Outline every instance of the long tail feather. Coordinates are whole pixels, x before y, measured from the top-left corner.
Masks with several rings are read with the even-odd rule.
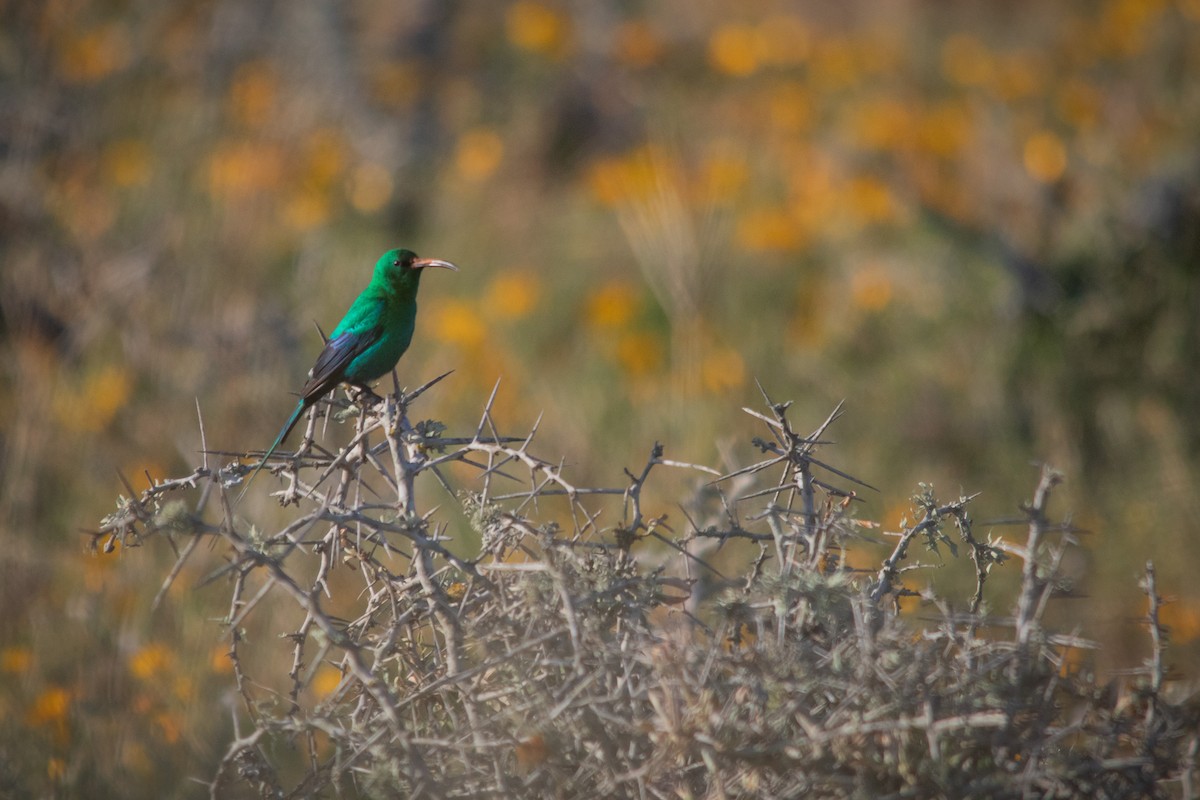
[[[294,428],[307,407],[305,402],[301,400],[284,426],[281,431],[247,479],[237,499],[238,504],[243,498],[253,480]]]

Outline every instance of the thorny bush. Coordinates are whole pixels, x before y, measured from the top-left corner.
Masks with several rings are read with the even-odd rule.
[[[370,406],[336,399],[317,408],[297,453],[276,455],[271,470],[285,482],[273,495],[294,513],[281,529],[260,531],[231,506],[231,490],[250,469],[240,459],[215,469],[210,452],[193,473],[123,499],[95,536],[97,547],[164,536],[180,553],[171,581],[203,540],[217,543],[228,556],[205,590],[229,592],[229,611],[223,625],[241,704],[234,712],[232,741],[208,781],[212,797],[410,796],[455,797],[855,797],[1128,798],[1196,796],[1197,704],[1168,699],[1153,566],[1147,565],[1144,586],[1149,599],[1147,665],[1117,690],[1072,667],[1068,653],[1089,643],[1046,628],[1043,613],[1060,586],[1057,567],[1074,531],[1046,515],[1058,474],[1046,467],[1020,521],[1024,544],[979,538],[964,496],[945,503],[926,485],[914,498],[914,518],[892,533],[854,518],[854,500],[866,484],[814,456],[840,408],[807,436],[793,431],[787,405],[767,400],[764,413],[746,409],[763,427],[754,464],[726,473],[668,460],[656,444],[640,473],[626,471],[622,487],[590,488],[572,484],[560,463],[535,455],[533,436],[501,436],[489,401],[473,434],[451,437],[440,422],[409,422],[411,404],[436,380],[409,394],[398,391]],[[977,588],[961,609],[925,590],[920,601],[936,617],[923,625],[897,613],[914,544],[969,556]],[[683,534],[643,510],[643,488],[662,467],[704,476],[695,495],[682,504],[688,527]],[[270,600],[291,608],[298,626],[275,614],[258,621],[292,648],[287,675],[250,675],[245,629]],[[1021,562],[1020,586],[1011,616],[986,615],[985,586],[992,569],[1011,559]],[[842,556],[848,540],[871,535],[895,537],[895,546],[876,570],[851,570]],[[319,419],[336,415],[357,420],[349,444],[330,452],[314,441]],[[416,480],[439,482],[461,511],[417,508]],[[472,526],[481,547],[469,557],[450,549],[450,527]],[[306,691],[321,665],[338,669],[340,682],[317,701]],[[738,570],[715,564],[719,549],[740,547],[749,553]]]

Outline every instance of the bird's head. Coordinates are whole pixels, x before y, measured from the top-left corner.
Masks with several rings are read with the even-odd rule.
[[[390,286],[401,292],[415,292],[423,269],[430,267],[444,268],[457,271],[457,267],[450,262],[431,258],[420,258],[408,249],[393,249],[384,254],[376,263],[374,275],[376,280],[381,280]]]

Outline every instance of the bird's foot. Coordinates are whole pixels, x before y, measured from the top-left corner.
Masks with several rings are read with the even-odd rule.
[[[353,386],[354,392],[353,399],[366,408],[376,405],[382,402],[383,398],[374,392],[371,388],[364,386]]]

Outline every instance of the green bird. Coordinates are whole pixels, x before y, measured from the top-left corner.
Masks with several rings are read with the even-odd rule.
[[[300,398],[295,409],[262,459],[252,472],[239,498],[244,495],[251,482],[294,428],[305,411],[343,382],[370,391],[369,384],[392,370],[409,346],[414,332],[417,307],[416,299],[420,278],[425,267],[437,267],[458,271],[457,267],[448,261],[419,257],[407,249],[393,249],[384,254],[376,263],[371,282],[356,299],[332,333],[309,373],[309,378],[300,391]]]

